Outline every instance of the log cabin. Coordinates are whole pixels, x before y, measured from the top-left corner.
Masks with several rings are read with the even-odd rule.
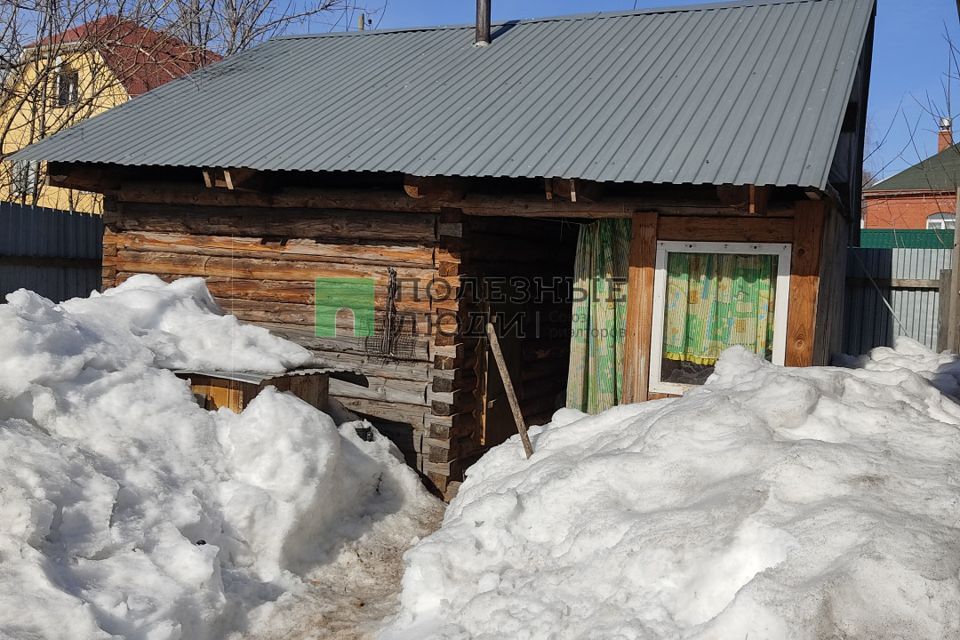
[[[860,226],[861,171],[875,8],[873,0],[760,0],[489,24],[489,3],[480,0],[476,25],[283,37],[219,62],[21,151],[15,159],[49,161],[51,184],[105,194],[104,288],[137,274],[152,273],[166,279],[202,276],[225,310],[307,346],[335,365],[355,369],[358,377],[330,380],[329,395],[391,437],[435,491],[450,496],[470,462],[517,431],[482,328],[493,319],[526,422],[543,423],[563,405],[590,411],[682,393],[707,379],[721,349],[736,344],[786,367],[827,364],[841,337],[845,248]]]

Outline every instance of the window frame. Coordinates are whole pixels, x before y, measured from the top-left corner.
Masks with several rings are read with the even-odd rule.
[[[75,69],[65,64],[60,64],[55,75],[54,99],[56,108],[66,108],[79,103],[79,72]]]
[[[649,375],[649,392],[679,395],[698,385],[665,382],[661,380],[663,352],[663,342],[667,277],[667,260],[670,253],[736,254],[745,255],[772,255],[778,257],[776,285],[772,363],[782,366],[785,362],[792,245],[787,243],[711,242],[679,241],[657,241],[653,297],[653,321],[651,332]]]
[[[925,222],[925,230],[951,230],[955,228],[956,222],[956,215],[948,212],[937,212],[927,216]]]
[[[35,193],[39,185],[39,162],[35,161],[21,160],[11,162],[11,178],[12,176],[10,193],[13,199],[19,199],[23,200]]]

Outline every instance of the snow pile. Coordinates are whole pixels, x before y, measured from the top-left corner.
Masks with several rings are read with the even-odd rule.
[[[148,638],[152,640],[221,638],[263,616],[283,594],[305,588],[301,577],[337,554],[337,547],[366,528],[369,522],[416,513],[427,499],[415,475],[400,462],[395,449],[378,434],[372,443],[359,440],[351,423],[338,428],[329,417],[290,395],[264,390],[242,414],[204,411],[194,402],[188,384],[160,366],[281,370],[311,361],[306,350],[220,314],[200,280],[182,280],[168,286],[153,277],[137,277],[102,295],[58,305],[23,289],[10,295],[0,309],[0,589],[0,638]]]
[[[261,327],[240,323],[236,317],[222,313],[201,278],[182,278],[168,285],[153,275],[135,275],[117,287],[87,298],[77,298],[62,303],[62,308],[86,330],[96,333],[103,342],[116,348],[129,349],[139,354],[152,351],[155,366],[173,369],[191,369],[280,373],[289,369],[315,363],[312,354],[301,346],[273,335]],[[128,361],[134,354],[124,354]]]
[[[381,635],[386,638],[864,638],[960,638],[960,405],[937,389],[956,390],[960,365],[905,341],[895,349],[878,349],[855,370],[833,368],[787,369],[775,367],[738,348],[726,351],[709,383],[679,399],[619,407],[593,417],[562,409],[548,426],[533,430],[535,455],[526,462],[516,438],[491,451],[471,469],[440,530],[407,553],[400,617]]]

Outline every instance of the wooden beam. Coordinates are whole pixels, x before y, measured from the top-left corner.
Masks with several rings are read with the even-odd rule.
[[[653,319],[653,286],[655,267],[658,217],[657,213],[645,212],[633,215],[629,263],[627,295],[627,312],[624,359],[623,402],[628,403],[648,400],[649,377],[651,350],[651,331]]]
[[[405,175],[403,185],[406,195],[415,199],[428,199],[434,201],[451,202],[461,200],[469,189],[465,179],[446,177],[424,177]]]
[[[796,204],[791,262],[790,290],[785,361],[786,366],[811,366],[814,362],[815,331],[820,277],[819,271],[821,247],[827,212],[827,203],[823,201],[801,201]]]
[[[760,186],[750,185],[748,188],[748,207],[747,212],[753,215],[765,216],[770,192],[770,188],[765,186]]]
[[[483,216],[597,218],[628,218],[638,211],[656,211],[665,215],[714,215],[729,216],[738,213],[733,209],[707,200],[677,197],[631,197],[605,200],[601,203],[582,202],[572,203],[556,197],[549,202],[535,194],[525,195],[468,193],[460,200],[420,199],[376,189],[319,189],[289,188],[269,193],[207,189],[200,186],[193,187],[180,183],[126,182],[114,192],[119,202],[138,202],[155,204],[202,205],[229,207],[259,207],[366,210],[424,213],[436,212],[445,207],[460,209],[466,215]]]
[[[658,239],[672,241],[729,242],[756,242],[787,243],[792,241],[794,233],[794,221],[789,218],[763,218],[739,216],[667,216],[659,218]]]
[[[547,199],[551,201],[555,195],[571,203],[597,203],[602,199],[603,187],[601,183],[576,179],[554,178],[547,178]]]

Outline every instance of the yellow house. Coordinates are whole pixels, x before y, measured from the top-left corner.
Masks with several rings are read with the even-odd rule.
[[[17,150],[219,59],[217,55],[204,49],[194,47],[179,39],[113,16],[106,16],[28,45],[23,52],[19,66],[8,74],[0,105],[0,157],[5,158]],[[97,213],[101,211],[100,195],[45,185],[45,166],[35,162],[3,162],[0,171],[0,199],[61,209]]]

